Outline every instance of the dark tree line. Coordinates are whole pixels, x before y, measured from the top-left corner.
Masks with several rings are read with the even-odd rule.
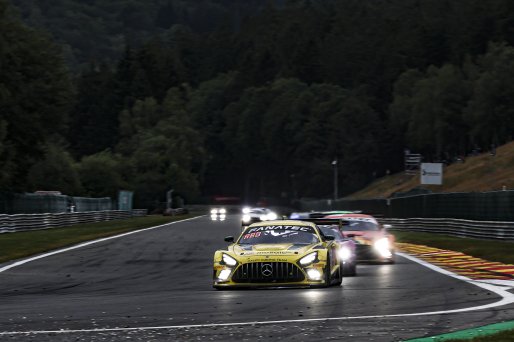
[[[28,28],[8,13],[3,0],[0,23],[0,63],[3,79],[0,83],[2,114],[0,121],[0,188],[7,191],[60,190],[70,193],[95,196],[114,195],[119,188],[133,189],[142,205],[161,199],[170,187],[190,201],[214,194],[231,194],[254,200],[262,196],[290,200],[297,197],[328,197],[332,192],[333,159],[338,159],[341,195],[356,191],[378,176],[401,169],[404,148],[423,154],[427,160],[447,160],[473,150],[511,141],[514,124],[512,112],[514,62],[514,7],[509,0],[394,1],[254,1],[236,9],[233,1],[206,1],[193,4],[183,1],[153,1],[136,12],[119,8],[137,8],[139,1],[91,2],[86,4],[64,0],[52,10],[58,12],[72,5],[84,11],[117,13],[116,19],[104,17],[106,27],[122,22],[140,35],[138,44],[124,44],[117,63],[101,62],[102,51],[111,35],[85,27],[84,31],[98,45],[84,70],[70,74],[65,67],[59,47],[43,34]],[[35,2],[16,0],[22,11],[39,8]],[[41,23],[51,20],[62,29],[70,18],[59,20],[48,14]],[[135,13],[153,20],[134,19]]]

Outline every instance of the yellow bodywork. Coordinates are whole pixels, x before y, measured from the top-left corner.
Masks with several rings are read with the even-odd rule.
[[[329,286],[331,281],[340,271],[339,259],[335,253],[337,253],[337,245],[332,241],[324,241],[315,225],[309,222],[289,220],[276,221],[255,223],[246,228],[238,239],[225,250],[217,250],[214,255],[213,284],[214,288],[237,287],[261,287],[304,286]],[[292,243],[270,244],[259,244],[248,246],[240,245],[236,242],[251,228],[269,226],[272,225],[284,225],[313,227],[320,242],[300,246]],[[314,252],[318,253],[316,259],[311,263],[307,265],[300,264],[300,259]],[[227,265],[223,260],[223,253],[237,261],[236,265]],[[282,277],[277,278],[263,276],[263,272],[278,272]],[[313,269],[320,273],[319,279],[313,279],[308,272]],[[231,273],[227,279],[220,279],[220,275],[225,269],[225,274]],[[329,281],[327,285],[325,270],[330,269]],[[249,274],[255,275],[259,280],[252,278]],[[331,258],[327,260],[330,252]]]

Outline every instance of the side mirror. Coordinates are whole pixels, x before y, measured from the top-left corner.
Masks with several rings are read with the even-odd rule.
[[[331,241],[335,240],[335,236],[329,235],[325,236],[324,237],[326,241]]]
[[[232,236],[228,236],[224,238],[224,241],[229,242],[234,242],[234,237]]]

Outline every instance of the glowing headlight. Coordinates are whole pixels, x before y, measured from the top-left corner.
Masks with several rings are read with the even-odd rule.
[[[219,208],[219,213],[222,214],[226,214],[226,209],[225,208],[221,208],[220,210]]]
[[[223,269],[219,274],[218,279],[222,281],[226,281],[229,278],[231,271],[230,269]]]
[[[211,214],[211,220],[216,221],[217,219],[217,215],[215,214]]]
[[[392,255],[390,251],[390,244],[388,239],[386,238],[381,238],[374,243],[374,248],[379,252],[381,256],[387,258],[387,257],[391,257]]]
[[[339,253],[339,257],[342,261],[346,261],[350,259],[352,255],[352,253],[350,249],[346,247],[343,247],[339,250],[338,255]]]
[[[226,215],[225,214],[221,214],[219,217],[220,222],[221,221],[224,221],[226,219]]]
[[[317,252],[313,252],[304,257],[300,259],[299,263],[304,266],[312,263],[316,260],[317,256]]]
[[[278,216],[277,215],[276,213],[272,212],[271,212],[267,214],[267,220],[276,220]]]
[[[242,221],[246,223],[247,223],[251,221],[251,216],[246,214],[244,216],[243,214]]]
[[[245,214],[249,214],[250,212],[250,208],[246,207],[242,209],[242,213]]]
[[[226,254],[223,254],[223,260],[225,264],[231,266],[235,266],[237,263],[237,261],[233,258]]]
[[[307,272],[308,277],[312,280],[320,280],[321,278],[321,274],[318,270],[314,269],[309,269]]]
[[[214,215],[218,213],[218,210],[216,209],[212,209],[211,212],[211,214],[215,214]]]

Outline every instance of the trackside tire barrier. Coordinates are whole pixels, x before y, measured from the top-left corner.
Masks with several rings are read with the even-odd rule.
[[[510,240],[514,241],[514,222],[488,221],[476,221],[460,219],[444,218],[409,218],[405,219],[391,218],[382,218],[378,220],[383,224],[388,224],[392,226],[392,230],[409,231],[413,231],[444,234],[460,237],[467,237],[483,239]]]
[[[89,223],[113,220],[147,215],[147,210],[137,209],[138,210],[126,211],[115,210],[69,213],[56,213],[34,214],[18,214],[12,215],[0,214],[0,233],[4,233],[44,229],[67,226],[83,223]]]

